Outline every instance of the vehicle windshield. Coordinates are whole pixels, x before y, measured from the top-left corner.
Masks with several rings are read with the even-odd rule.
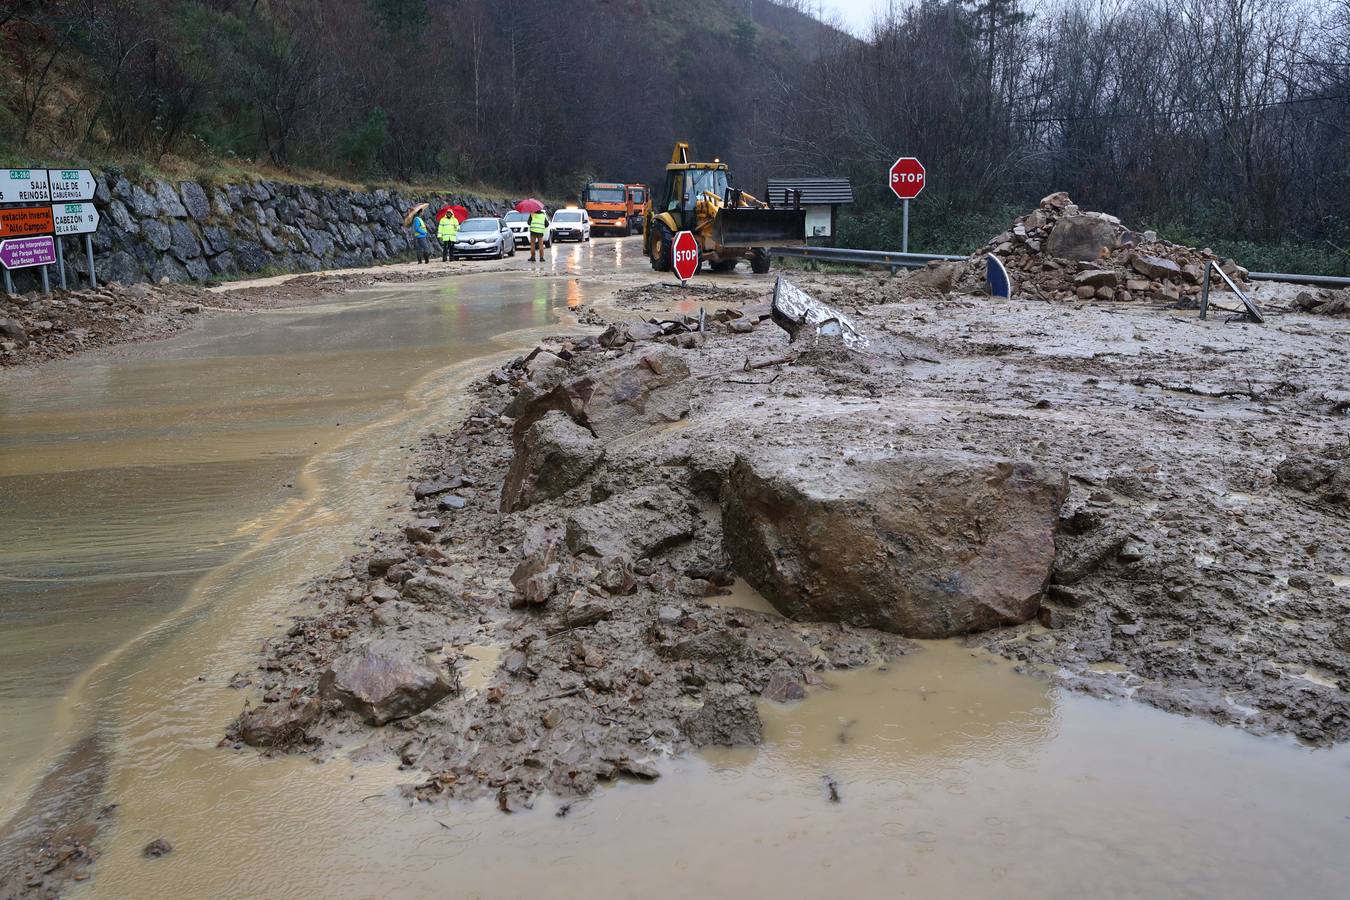
[[[634,202],[639,205],[645,203],[646,196],[644,190],[634,190],[630,193]]]
[[[588,198],[589,202],[601,203],[621,203],[625,202],[625,191],[621,188],[602,188],[592,187],[588,189]]]
[[[499,226],[496,219],[490,218],[472,218],[464,222],[460,230],[463,232],[494,232],[499,230]]]
[[[703,193],[708,192],[719,198],[724,196],[728,185],[727,172],[723,170],[692,169],[686,172],[685,189],[682,205],[683,209],[692,210],[696,201]]]
[[[579,211],[560,211],[554,217],[553,222],[574,223],[581,221],[581,216]]]
[[[525,213],[517,211],[511,211],[506,214],[505,218],[507,222],[527,222],[529,217]]]

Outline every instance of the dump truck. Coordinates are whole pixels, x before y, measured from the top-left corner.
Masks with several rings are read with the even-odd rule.
[[[671,246],[675,235],[684,229],[693,233],[700,249],[700,264],[706,260],[714,271],[731,271],[741,259],[748,259],[754,274],[766,274],[771,266],[768,248],[776,246],[797,246],[805,244],[805,212],[798,203],[790,207],[775,207],[731,186],[728,165],[716,158],[711,162],[691,162],[689,144],[681,141],[675,145],[662,188],[647,207],[644,224],[644,251],[656,271],[671,270]]]
[[[629,203],[629,214],[632,230],[641,232],[643,225],[649,194],[648,188],[645,184],[629,183],[627,188]]]
[[[633,231],[631,201],[627,184],[593,181],[586,184],[582,196],[584,207],[589,215],[593,230],[603,230],[626,237]]]

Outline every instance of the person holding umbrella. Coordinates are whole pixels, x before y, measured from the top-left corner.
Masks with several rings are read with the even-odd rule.
[[[544,261],[544,235],[547,230],[548,220],[543,204],[537,200],[532,198],[518,202],[515,207],[516,210],[529,215],[529,230],[531,253],[530,261],[536,261],[536,252],[538,261]]]
[[[430,259],[429,233],[425,221],[422,216],[422,212],[429,204],[423,203],[412,208],[405,218],[404,224],[411,227],[416,247],[419,264],[429,263]]]
[[[437,235],[442,247],[442,263],[453,261],[453,251],[459,228],[460,221],[455,208],[447,206],[438,211],[439,218]]]

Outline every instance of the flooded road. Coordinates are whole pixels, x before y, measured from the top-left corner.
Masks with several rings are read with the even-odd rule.
[[[409,805],[391,785],[419,780],[419,773],[343,754],[323,763],[216,747],[244,696],[226,686],[237,671],[252,672],[260,642],[284,628],[299,585],[338,564],[368,528],[401,511],[418,436],[455,418],[461,383],[489,359],[550,328],[569,306],[596,294],[584,275],[646,266],[629,242],[560,249],[555,279],[496,273],[362,292],[308,308],[216,317],[191,334],[119,354],[52,366],[0,386],[0,593],[0,822],[22,806],[34,782],[74,746],[76,764],[99,771],[99,803],[117,803],[92,880],[72,892],[79,897],[679,897],[692,896],[1337,897],[1350,874],[1350,752],[1316,751],[1130,705],[1064,694],[1001,659],[934,641],[883,670],[834,673],[797,706],[762,705],[766,745],[668,761],[655,784],[623,783],[565,807],[546,797],[527,812],[506,816],[492,804]],[[476,647],[465,684],[482,685],[501,648]],[[766,601],[741,582],[724,603],[762,611]],[[147,861],[141,848],[158,837],[174,845],[171,856]]]
[[[403,480],[419,435],[452,419],[454,398],[469,361],[507,352],[581,302],[583,288],[577,279],[533,277],[523,271],[357,291],[316,306],[213,316],[202,327],[172,339],[54,364],[0,383],[0,661],[0,822],[12,813],[37,774],[95,724],[144,664],[143,656],[225,595],[238,596],[243,569],[257,569],[268,588],[295,583],[344,557],[350,542],[383,518],[390,502],[403,499]],[[618,268],[610,247],[560,248],[549,272]]]

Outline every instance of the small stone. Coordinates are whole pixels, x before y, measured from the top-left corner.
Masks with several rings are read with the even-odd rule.
[[[143,849],[143,855],[147,858],[159,858],[167,855],[171,853],[173,848],[164,838],[157,838],[146,845]]]
[[[1134,637],[1140,632],[1141,626],[1137,624],[1126,624],[1118,626],[1118,631],[1123,635],[1129,637]]]
[[[657,616],[659,624],[666,626],[673,626],[679,623],[683,616],[683,611],[676,607],[668,605],[663,605],[658,610]]]
[[[1119,560],[1123,562],[1130,563],[1141,561],[1147,554],[1147,548],[1142,544],[1135,541],[1127,541],[1121,548],[1117,555]]]
[[[562,721],[562,714],[561,710],[555,707],[547,711],[542,717],[542,722],[545,727],[551,729],[556,727]]]
[[[459,510],[464,508],[466,504],[465,498],[455,495],[441,496],[437,506],[443,511]]]

